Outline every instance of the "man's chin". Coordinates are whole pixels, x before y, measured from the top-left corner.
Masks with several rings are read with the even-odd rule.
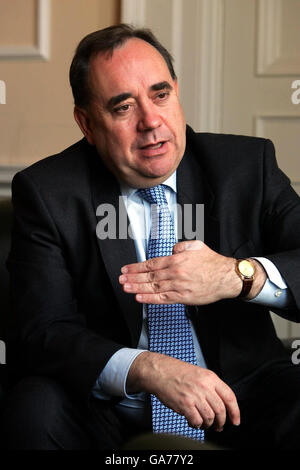
[[[151,174],[147,173],[142,175],[140,173],[137,177],[126,178],[125,183],[134,188],[146,188],[154,186],[163,183],[173,172],[173,171],[170,173],[164,174],[151,173]]]
[[[145,188],[153,186],[161,183],[165,181],[170,175],[174,173],[181,159],[175,160],[174,157],[170,159],[156,157],[151,162],[147,161],[146,164],[141,164],[134,167],[124,169],[121,179],[128,185],[135,188]]]
[[[165,181],[176,169],[178,165],[173,161],[171,165],[170,162],[165,162],[162,158],[159,162],[158,158],[152,165],[138,172],[140,174],[136,177],[142,180],[144,180],[147,185],[147,187],[151,186],[151,179],[155,183],[156,181],[160,182]]]

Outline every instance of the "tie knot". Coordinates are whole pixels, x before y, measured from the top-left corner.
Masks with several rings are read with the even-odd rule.
[[[151,204],[164,205],[168,204],[167,203],[167,199],[166,198],[164,185],[158,185],[153,187],[140,189],[138,190],[138,194],[144,199]]]

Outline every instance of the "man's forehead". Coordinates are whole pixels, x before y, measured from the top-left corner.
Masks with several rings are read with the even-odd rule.
[[[155,47],[143,40],[136,38],[131,38],[120,46],[115,48],[113,51],[100,52],[91,59],[90,66],[91,73],[101,73],[101,69],[106,72],[118,76],[118,70],[122,69],[123,73],[127,69],[128,73],[132,67],[138,68],[142,67],[142,69],[148,65],[151,69],[153,66],[153,72],[157,69],[164,71],[171,76],[168,67],[164,58]]]
[[[173,87],[173,80],[167,65],[164,59],[158,51],[151,45],[145,41],[136,38],[132,38],[116,49],[111,53],[100,53],[91,60],[90,74],[90,78],[92,86],[98,83],[105,94],[110,94],[109,98],[124,93],[133,93],[134,84],[143,81],[144,85],[149,89],[157,83],[168,82]]]
[[[152,56],[154,60],[161,60],[165,62],[163,57],[159,51],[152,45],[146,41],[142,39],[138,38],[129,38],[121,44],[110,51],[99,52],[96,56],[101,58],[105,61],[112,61],[120,56],[124,56],[124,55],[128,58],[141,58],[145,60]]]

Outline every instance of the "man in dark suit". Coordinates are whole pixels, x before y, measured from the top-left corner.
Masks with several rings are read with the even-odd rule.
[[[11,251],[8,262],[11,278],[14,324],[12,329],[10,361],[24,375],[10,395],[4,417],[7,448],[91,448],[106,449],[120,447],[130,436],[151,429],[150,393],[186,419],[190,427],[205,429],[206,438],[233,447],[267,447],[297,448],[298,439],[295,431],[300,423],[300,389],[299,368],[293,365],[276,336],[269,312],[270,307],[283,317],[299,322],[300,240],[300,202],[287,177],[277,168],[272,142],[257,138],[194,133],[186,124],[179,101],[177,81],[170,56],[150,32],[120,25],[90,34],[79,44],[70,69],[70,77],[75,103],[75,118],[86,138],[59,154],[43,160],[16,175],[12,186],[15,217]],[[175,204],[192,206],[194,228],[197,204],[204,204],[204,240],[188,240],[184,229],[171,255],[146,260],[146,248],[151,222],[149,204],[140,197],[139,189],[163,185],[173,219],[178,217]],[[192,364],[148,348],[147,305],[179,304],[186,306],[197,362]],[[121,236],[119,229],[124,218],[124,210],[134,237]],[[107,220],[110,236],[106,238],[103,221],[110,208],[118,209]],[[190,222],[188,215],[183,211],[184,222]],[[147,237],[139,232],[145,225]]]

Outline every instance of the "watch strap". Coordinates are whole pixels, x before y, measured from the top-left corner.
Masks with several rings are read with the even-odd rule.
[[[253,279],[251,279],[243,278],[242,281],[243,282],[242,289],[240,293],[237,297],[238,298],[245,298],[249,293],[252,287],[253,281]]]

